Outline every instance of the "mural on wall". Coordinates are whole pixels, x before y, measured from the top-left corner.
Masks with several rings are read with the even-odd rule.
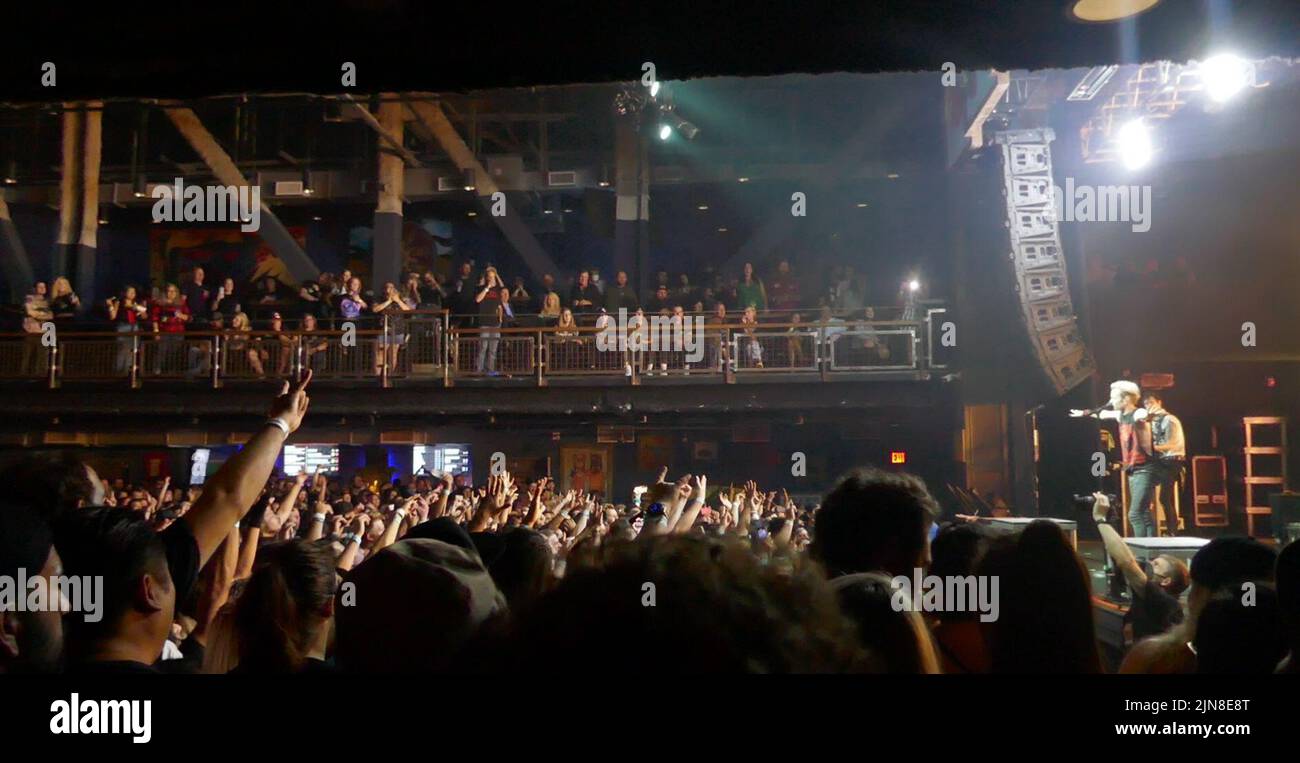
[[[150,232],[150,276],[155,285],[177,281],[180,275],[199,265],[206,270],[206,282],[218,284],[226,277],[233,278],[237,284],[247,285],[271,276],[284,286],[297,290],[298,283],[272,249],[254,232],[246,233],[236,229],[151,227]],[[306,228],[297,226],[287,229],[300,246],[306,248]]]
[[[402,272],[435,273],[447,278],[451,272],[451,260],[455,250],[452,234],[454,229],[450,222],[435,218],[404,219],[402,234]],[[348,266],[355,273],[369,273],[373,243],[373,229],[367,226],[356,226],[348,230]]]
[[[564,491],[572,489],[598,493],[603,496],[611,496],[613,483],[613,470],[610,461],[610,449],[606,446],[561,446],[561,459],[560,490]]]

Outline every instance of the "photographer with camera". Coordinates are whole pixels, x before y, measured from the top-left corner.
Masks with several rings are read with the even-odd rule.
[[[1093,516],[1107,553],[1122,574],[1131,591],[1131,605],[1124,622],[1132,629],[1132,641],[1162,633],[1183,620],[1183,614],[1179,597],[1189,584],[1189,573],[1187,565],[1177,557],[1161,555],[1152,560],[1148,568],[1138,561],[1120,535],[1108,522],[1111,506],[1109,497],[1099,491],[1093,494]]]
[[[1110,384],[1110,399],[1108,404],[1092,410],[1071,409],[1070,417],[1091,417],[1103,419],[1117,419],[1119,426],[1119,436],[1124,472],[1128,478],[1129,496],[1129,519],[1133,537],[1151,537],[1156,534],[1151,508],[1159,473],[1152,441],[1152,433],[1146,410],[1138,407],[1140,392],[1138,385],[1132,381],[1120,380]]]

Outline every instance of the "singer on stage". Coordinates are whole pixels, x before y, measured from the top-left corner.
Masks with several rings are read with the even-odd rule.
[[[1075,409],[1070,412],[1071,417],[1091,416],[1102,419],[1116,419],[1119,424],[1119,436],[1124,472],[1128,480],[1129,498],[1129,510],[1128,517],[1133,537],[1151,537],[1155,535],[1155,523],[1151,512],[1155,489],[1160,480],[1160,475],[1154,449],[1151,429],[1147,420],[1148,411],[1137,406],[1142,396],[1135,382],[1121,380],[1110,384],[1110,400],[1108,404],[1092,411]]]

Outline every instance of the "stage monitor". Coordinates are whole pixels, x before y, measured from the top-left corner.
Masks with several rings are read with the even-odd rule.
[[[283,470],[286,475],[294,475],[304,470],[309,474],[313,474],[319,471],[324,474],[337,474],[339,470],[339,447],[327,445],[286,445],[283,451]]]
[[[465,443],[456,444],[424,445],[413,446],[413,468],[416,473],[427,473],[438,475],[449,473],[455,476],[471,473],[470,445]]]

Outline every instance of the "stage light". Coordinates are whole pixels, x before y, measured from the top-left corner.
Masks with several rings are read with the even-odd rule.
[[[1133,170],[1139,169],[1149,163],[1153,153],[1150,131],[1140,117],[1123,125],[1118,132],[1117,139],[1121,160],[1128,169]]]
[[[4,183],[11,185],[17,183],[17,162],[11,158],[7,165],[6,174],[3,180]]]
[[[709,209],[708,205],[704,204],[702,204],[697,206],[698,211],[706,211]]]
[[[673,131],[672,127],[666,124],[661,124],[658,131],[658,136],[661,141],[667,141],[672,135]]]
[[[464,191],[474,191],[476,188],[476,178],[474,169],[470,168],[467,168],[462,171]]]
[[[1207,93],[1212,100],[1221,103],[1227,101],[1247,85],[1250,64],[1234,54],[1225,53],[1213,56],[1201,63],[1199,69],[1202,80]]]
[[[656,80],[657,81],[652,82],[649,89],[650,95],[652,98],[657,97],[660,90],[660,82]]]
[[[913,279],[908,282],[907,286],[910,291],[915,292],[919,290],[920,286],[920,282],[916,279]]]
[[[147,196],[147,182],[145,176],[142,174],[138,174],[133,181],[133,195],[137,198],[142,198]]]

